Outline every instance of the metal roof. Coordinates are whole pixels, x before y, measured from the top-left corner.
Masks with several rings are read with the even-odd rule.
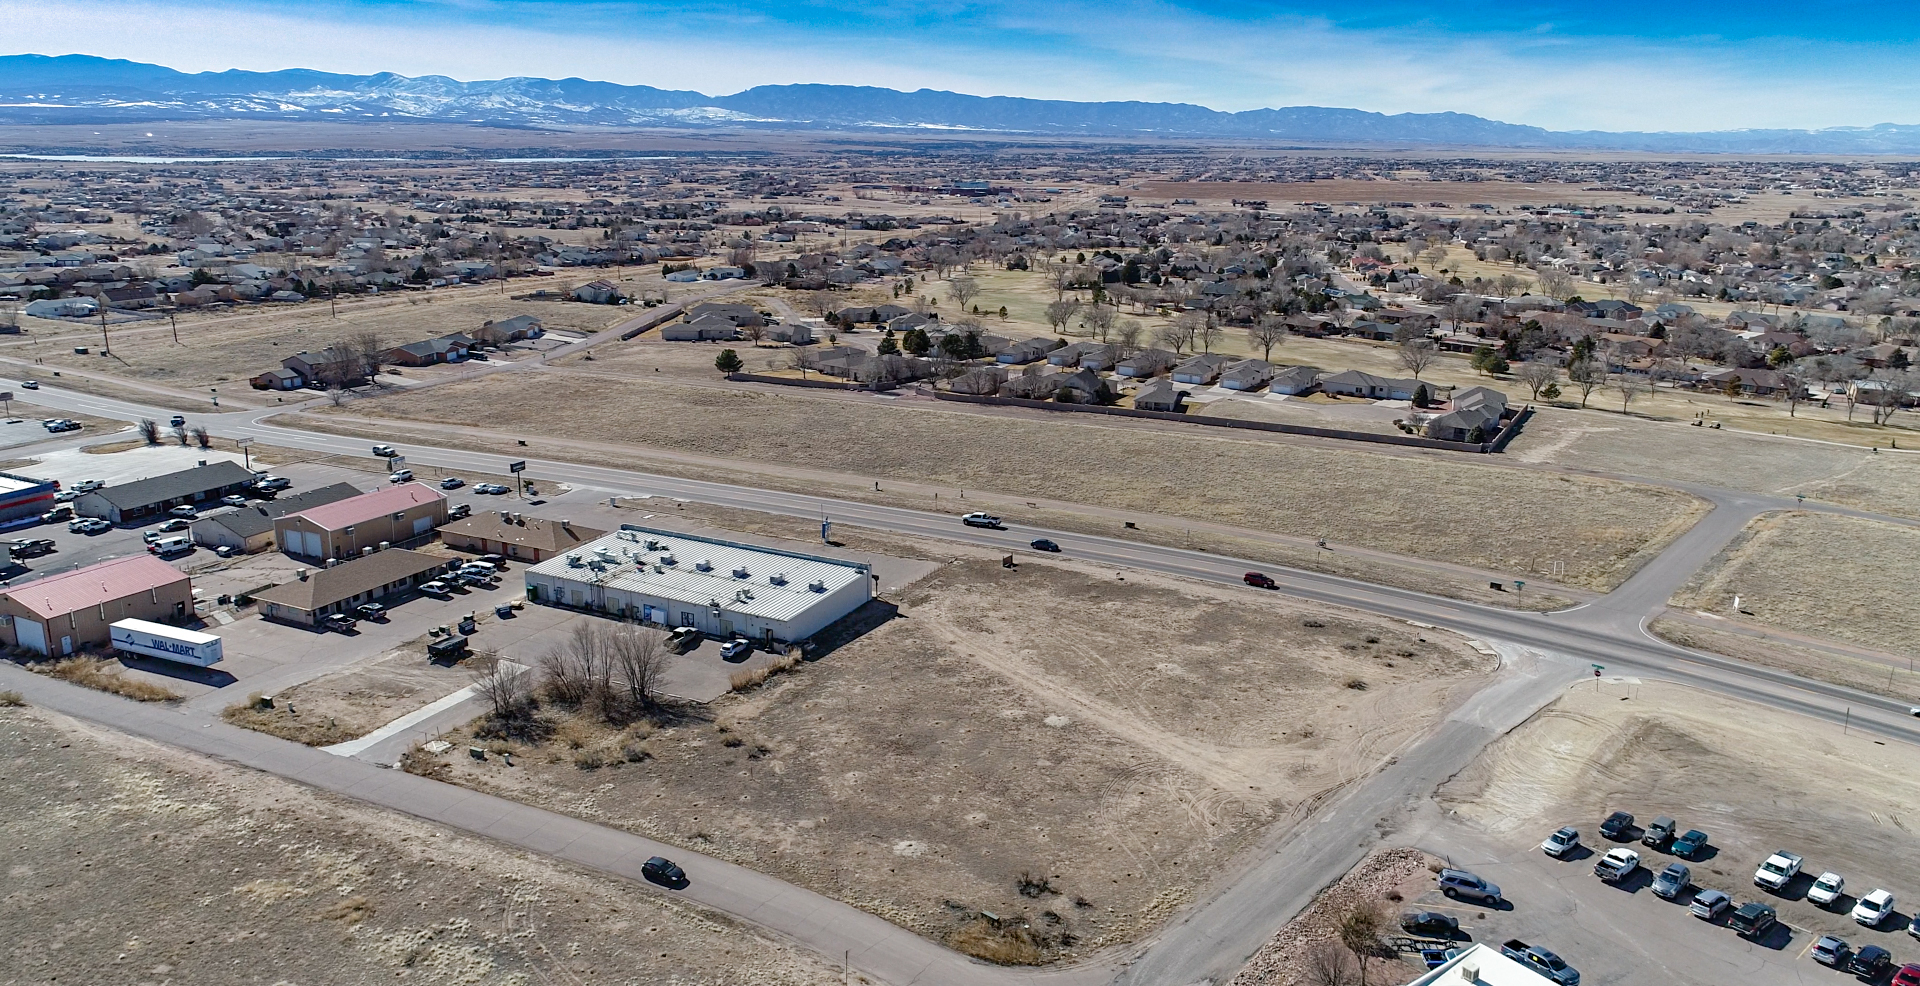
[[[328,503],[286,516],[304,519],[324,530],[330,531],[388,516],[420,504],[445,500],[444,495],[419,482],[408,482]]]
[[[189,581],[188,575],[150,554],[141,554],[111,560],[8,588],[0,593],[45,619],[113,601],[163,586]]]
[[[108,487],[86,495],[92,497],[98,497],[123,510],[142,507],[247,484],[253,480],[253,474],[238,463],[222,460],[180,471]]]
[[[629,526],[527,569],[528,578],[538,576],[703,606],[717,602],[730,611],[773,620],[792,620],[839,588],[871,578],[867,565],[695,536]],[[817,582],[823,591],[810,588]]]
[[[256,536],[271,531],[277,518],[307,509],[357,496],[361,492],[350,484],[341,482],[268,501],[260,501],[231,511],[207,515],[196,521],[194,526],[215,525],[224,527],[235,535],[243,538]]]

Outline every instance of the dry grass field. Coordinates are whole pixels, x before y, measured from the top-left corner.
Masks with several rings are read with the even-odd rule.
[[[0,917],[0,962],[12,983],[279,983],[312,986],[407,982],[508,986],[531,983],[623,982],[824,986],[841,981],[840,970],[702,910],[397,815],[374,811],[285,781],[94,729],[30,709],[0,708],[0,832],[7,844],[8,891]]]
[[[1906,663],[1890,664],[1804,646],[1665,617],[1653,620],[1647,627],[1652,634],[1678,645],[1728,656],[1761,666],[1779,669],[1801,676],[1887,696],[1920,706],[1920,674],[1910,669]]]
[[[1364,776],[1443,714],[1456,688],[1478,683],[1493,663],[1458,640],[1359,615],[1216,587],[1035,562],[1009,572],[983,553],[958,548],[955,559],[899,594],[900,616],[820,659],[692,713],[617,730],[555,712],[555,738],[536,747],[510,743],[515,766],[442,755],[437,775],[699,849],[853,903],[913,930],[998,962],[1033,963],[1068,958],[1146,933],[1276,825],[1295,821],[1334,788]]]
[[[613,375],[594,389],[594,411],[567,419],[565,437],[836,473],[863,487],[880,478],[959,490],[986,491],[1191,518],[1304,537],[1320,537],[1379,550],[1500,571],[1530,572],[1544,560],[1559,560],[1571,585],[1599,589],[1615,585],[1698,518],[1700,503],[1684,494],[1644,486],[1510,469],[1464,457],[1401,456],[1280,442],[1016,415],[985,415],[943,410],[924,402],[858,403],[805,395],[656,384],[634,388]],[[552,382],[534,376],[457,385],[355,404],[342,413],[457,425],[484,421],[488,431],[537,435],[553,432]],[[333,408],[313,416],[324,423]]]
[[[1903,451],[1898,453],[1885,452],[1868,456],[1854,468],[1806,488],[1807,495],[1843,505],[1880,513],[1920,518],[1920,455]]]
[[[1784,630],[1827,637],[1878,650],[1920,655],[1920,609],[1913,605],[1910,587],[1920,564],[1920,528],[1826,514],[1792,511],[1761,516],[1673,596],[1673,605],[1731,616],[1732,597],[1738,595],[1748,619]]]
[[[470,684],[472,675],[465,667],[421,661],[418,647],[409,647],[377,660],[337,671],[275,694],[270,709],[250,698],[236,703],[222,713],[228,722],[315,746],[325,746],[363,736],[403,715],[423,707]]]
[[[1782,845],[1806,855],[1813,874],[1827,868],[1848,875],[1850,888],[1887,887],[1905,901],[1920,893],[1920,841],[1914,837],[1914,805],[1920,802],[1920,771],[1905,750],[1824,724],[1667,683],[1616,679],[1578,685],[1527,723],[1489,747],[1480,759],[1440,789],[1441,804],[1518,852],[1529,850],[1546,833],[1571,822],[1586,832],[1611,810],[1626,810],[1643,819],[1665,814],[1709,833],[1718,855],[1694,866],[1696,883],[1711,887],[1747,886],[1757,862]],[[1859,930],[1844,914],[1817,909],[1803,898],[1769,900],[1795,928],[1852,937]]]

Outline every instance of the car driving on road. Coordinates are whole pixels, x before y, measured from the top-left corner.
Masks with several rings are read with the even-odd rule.
[[[1003,527],[1000,517],[981,511],[977,511],[964,515],[961,519],[966,526],[994,529]]]
[[[1243,575],[1243,582],[1250,586],[1266,589],[1277,589],[1277,583],[1269,576],[1260,572],[1248,572]]]
[[[1061,549],[1058,544],[1051,540],[1042,538],[1030,542],[1030,549],[1053,553],[1059,553]]]

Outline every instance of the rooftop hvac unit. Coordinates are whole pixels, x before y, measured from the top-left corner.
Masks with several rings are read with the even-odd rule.
[[[768,577],[769,584],[777,586],[782,586],[786,584],[787,580],[785,573],[774,573]]]
[[[754,598],[751,589],[744,588],[736,591],[735,602],[743,602],[750,601]]]
[[[657,539],[647,539],[644,545],[645,549],[649,551],[659,550],[660,546]],[[637,536],[632,532],[622,532],[626,540],[637,540]]]
[[[705,572],[710,572],[714,569],[711,561],[707,559],[702,559],[695,562],[695,567],[698,571]]]
[[[659,555],[658,563],[662,565],[670,567],[677,564],[675,556],[670,553]]]
[[[823,580],[815,580],[809,584],[809,590],[818,593],[823,593],[827,590]]]
[[[329,569],[336,567],[339,563],[339,558],[329,558],[326,562],[325,567]]]
[[[582,563],[580,554],[575,553],[568,553],[565,557],[568,567],[580,567]]]
[[[734,567],[732,574],[735,579],[744,579],[748,578],[750,574],[748,568],[743,565]]]
[[[374,552],[374,548],[370,546],[362,547],[361,552],[363,557],[369,556]]]
[[[378,545],[378,549],[383,551],[388,549],[390,546],[390,542],[386,541],[381,541]]]

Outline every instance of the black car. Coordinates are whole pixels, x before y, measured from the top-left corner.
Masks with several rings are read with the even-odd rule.
[[[1861,978],[1874,979],[1882,974],[1890,967],[1892,959],[1891,954],[1884,948],[1874,945],[1866,945],[1854,952],[1847,966],[1848,971]]]
[[[1036,539],[1030,543],[1030,548],[1040,551],[1057,553],[1062,550],[1057,544],[1049,539]]]
[[[689,882],[684,872],[678,865],[663,857],[653,856],[643,863],[642,870],[643,876],[651,882],[674,888],[684,888]]]
[[[1401,916],[1400,925],[1403,930],[1410,933],[1438,937],[1450,937],[1458,932],[1458,920],[1452,916],[1436,911],[1408,911]]]
[[[386,609],[382,604],[369,602],[355,607],[355,611],[361,618],[374,621],[382,622],[386,621]]]
[[[1616,811],[1611,813],[1601,825],[1599,831],[1603,837],[1617,841],[1628,841],[1634,826],[1634,818],[1632,814],[1622,811]]]

